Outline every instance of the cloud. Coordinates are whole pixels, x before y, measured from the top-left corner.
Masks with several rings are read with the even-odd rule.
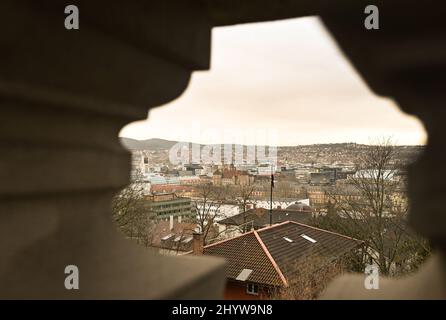
[[[349,142],[368,143],[371,138],[390,135],[401,144],[420,144],[426,141],[425,131],[418,120],[401,112],[392,100],[374,96],[339,50],[317,18],[310,17],[282,21],[218,28],[213,31],[211,70],[194,73],[188,89],[181,97],[165,106],[151,110],[148,120],[130,124],[121,131],[120,135],[139,139],[155,137],[178,140],[187,135],[192,136],[193,126],[199,123],[201,130],[217,132],[214,139],[225,139],[223,132],[229,129],[246,131],[271,129],[277,132],[279,145],[288,145],[333,142]],[[230,141],[214,141],[214,143],[225,142],[241,142],[232,137]]]

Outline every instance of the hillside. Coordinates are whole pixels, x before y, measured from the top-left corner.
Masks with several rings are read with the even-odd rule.
[[[338,163],[351,164],[358,155],[366,150],[370,147],[367,145],[352,143],[335,143],[331,144],[319,144],[291,146],[284,146],[278,147],[278,160],[283,163],[308,163],[331,164]],[[141,150],[156,151],[160,153],[157,160],[163,162],[168,161],[168,150],[178,142],[172,141],[157,138],[144,140],[138,140],[127,138],[121,138],[122,144],[131,150]],[[398,158],[406,163],[411,161],[422,152],[424,146],[397,146]]]
[[[121,137],[121,143],[127,148],[131,150],[167,150],[177,143],[176,141],[172,141],[161,139],[155,138],[144,140],[139,140],[123,137]]]

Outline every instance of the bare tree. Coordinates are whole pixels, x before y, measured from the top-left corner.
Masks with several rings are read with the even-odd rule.
[[[235,189],[233,193],[233,197],[236,201],[239,207],[241,212],[240,212],[243,216],[243,227],[241,231],[242,232],[246,232],[245,228],[244,227],[247,221],[247,218],[246,213],[248,205],[253,203],[253,194],[255,190],[255,189],[254,185],[240,185],[235,188]]]
[[[151,212],[148,200],[144,200],[144,182],[140,173],[135,173],[132,182],[112,199],[112,211],[113,217],[120,231],[127,237],[134,240],[138,243],[147,246],[150,244],[150,234],[153,228],[153,213]]]
[[[377,264],[381,273],[386,275],[401,273],[401,266],[406,266],[429,252],[428,246],[416,235],[408,229],[406,222],[407,218],[408,204],[406,193],[406,180],[402,170],[403,166],[399,161],[397,149],[389,139],[374,144],[358,157],[356,165],[356,173],[343,184],[328,190],[327,194],[330,202],[327,215],[320,219],[321,227],[331,229],[356,238],[365,241],[367,249],[366,253],[368,261]],[[414,251],[408,250],[410,246]],[[417,242],[420,246],[414,246]]]
[[[284,199],[291,198],[295,198],[297,195],[294,189],[293,183],[290,181],[285,180],[285,181],[281,179],[275,182],[275,185],[273,190],[273,194],[274,198]]]
[[[302,262],[294,264],[293,268],[295,271],[287,278],[289,285],[289,287],[273,290],[272,295],[272,299],[287,300],[315,300],[326,287],[331,280],[337,276],[348,271],[346,264],[347,256],[331,261],[326,258],[321,257],[317,255],[311,255],[305,258],[305,263]]]
[[[215,229],[215,223],[217,218],[221,217],[220,208],[224,201],[227,190],[223,187],[215,186],[210,183],[205,183],[207,184],[198,185],[195,189],[196,198],[192,202],[192,206],[196,213],[196,222],[198,227],[203,235],[204,244],[206,244],[210,237],[216,237],[218,232]]]

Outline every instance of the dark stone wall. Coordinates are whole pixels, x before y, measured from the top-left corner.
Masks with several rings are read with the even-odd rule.
[[[222,296],[224,284],[223,261],[198,257],[170,258],[157,256],[122,239],[111,220],[110,200],[129,180],[130,156],[119,143],[118,133],[125,124],[146,117],[149,109],[177,98],[187,87],[191,72],[209,68],[211,30],[213,26],[280,19],[316,14],[322,16],[323,21],[372,90],[378,94],[394,98],[403,110],[421,118],[429,135],[429,143],[423,155],[409,168],[410,181],[411,220],[413,227],[441,247],[446,243],[446,220],[442,200],[446,191],[444,111],[442,107],[445,84],[445,44],[444,5],[432,0],[422,1],[374,1],[380,9],[381,30],[367,31],[363,28],[363,9],[369,1],[239,0],[96,1],[78,0],[70,2],[81,7],[80,30],[67,31],[64,27],[63,3],[55,0],[23,1],[4,0],[0,2],[0,102],[0,142],[3,151],[0,156],[0,298],[216,298]],[[444,248],[414,278],[389,285],[386,290],[373,294],[377,297],[422,297],[445,297]],[[364,292],[361,276],[338,280],[326,297],[370,297],[371,292]],[[81,290],[69,291],[64,288],[64,266],[77,263],[81,276]]]
[[[59,1],[19,1],[5,0],[0,3],[1,66],[0,71],[0,132],[2,152],[0,160],[0,298],[216,298],[222,296],[224,284],[223,260],[187,257],[182,258],[162,257],[124,239],[118,232],[111,216],[110,203],[112,196],[129,182],[130,154],[120,143],[117,133],[129,122],[146,118],[149,109],[175,99],[186,89],[192,71],[209,67],[211,24],[201,2],[197,1],[162,1],[72,1],[80,10],[80,30],[66,30],[64,26],[64,3]],[[80,269],[80,290],[65,290],[65,266],[73,264]]]

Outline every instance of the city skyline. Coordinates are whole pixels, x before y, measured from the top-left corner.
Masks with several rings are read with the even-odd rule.
[[[155,138],[178,141],[190,141],[204,144],[227,143],[287,146],[327,143],[355,143],[368,144],[380,137],[391,137],[397,145],[418,145],[426,143],[426,135],[422,125],[416,118],[402,113],[391,99],[376,96],[367,87],[336,46],[317,18],[311,17],[274,22],[251,24],[213,29],[211,70],[193,73],[188,88],[181,97],[159,108],[152,109],[148,119],[129,124],[121,131],[120,136],[141,140]],[[268,136],[274,136],[274,144],[269,143]]]
[[[294,147],[307,146],[320,145],[331,144],[335,145],[336,144],[349,144],[368,145],[372,145],[377,144],[376,140],[372,140],[368,143],[360,143],[352,141],[334,142],[309,143],[307,144],[283,145],[271,145],[270,146],[281,147]],[[139,139],[128,137],[120,136],[120,138],[130,139],[142,142],[152,140],[163,140],[168,142],[183,143],[188,143],[205,145],[207,144],[194,141],[178,140],[172,140],[156,137]],[[254,146],[254,145],[241,144],[237,143],[222,143],[217,142],[213,143],[210,143],[206,145],[222,145],[226,144],[233,145]],[[412,147],[421,146],[426,146],[425,142],[421,144],[392,144],[398,146],[414,146]],[[270,145],[264,145],[259,144],[256,146],[268,146]],[[377,141],[379,143],[380,140]],[[387,137],[382,137],[385,138]]]

